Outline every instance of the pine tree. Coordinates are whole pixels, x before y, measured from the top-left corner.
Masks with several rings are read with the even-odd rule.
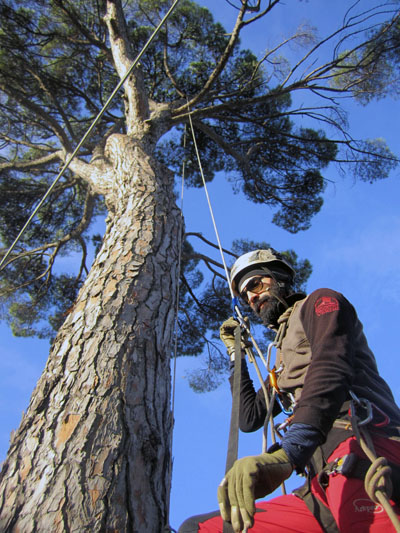
[[[322,174],[330,162],[351,160],[357,174],[369,181],[386,176],[396,160],[382,143],[353,142],[330,112],[337,110],[336,104],[298,109],[291,104],[291,93],[302,88],[329,95],[349,90],[329,83],[347,58],[338,49],[329,63],[305,68],[309,55],[282,75],[272,49],[260,61],[251,51],[240,49],[240,30],[280,7],[280,1],[236,1],[237,21],[229,35],[207,10],[189,0],[182,0],[99,123],[5,263],[0,275],[3,310],[16,335],[51,335],[57,330],[46,366],[18,430],[14,434],[0,477],[0,530],[5,531],[161,531],[167,523],[170,474],[170,358],[175,315],[180,245],[184,238],[182,219],[175,203],[174,178],[185,158],[188,185],[203,186],[189,136],[184,148],[185,128],[191,115],[207,181],[226,170],[246,197],[275,209],[274,221],[291,232],[307,229],[314,214],[320,209],[325,182]],[[171,4],[164,0],[129,0],[123,7],[120,0],[34,1],[1,0],[0,9],[2,23],[0,61],[0,114],[3,155],[0,163],[1,233],[3,257],[29,214],[71,154],[76,145]],[[226,307],[219,283],[199,297],[192,291],[201,286],[201,273],[196,268],[201,258],[187,242],[183,244],[182,353],[199,353],[204,345],[204,333],[216,326]],[[93,236],[99,250],[90,271],[86,262],[91,226],[100,214],[107,214],[105,237]],[[59,257],[80,250],[82,259],[75,273],[62,274],[54,268]],[[346,20],[335,36],[341,42],[364,31],[364,18]],[[299,32],[290,39],[309,43],[310,53],[319,49],[308,30]],[[297,116],[318,119],[315,129],[298,125]],[[321,128],[325,122],[337,127],[338,138],[329,138]],[[375,39],[379,34],[381,8],[375,7],[370,16],[377,17]],[[196,305],[203,306],[203,314],[194,311]],[[300,262],[306,274],[310,265]]]

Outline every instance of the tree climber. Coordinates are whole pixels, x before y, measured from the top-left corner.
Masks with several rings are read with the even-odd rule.
[[[400,514],[400,411],[387,384],[379,375],[375,359],[367,343],[362,326],[353,307],[343,295],[330,289],[318,289],[307,296],[293,291],[294,269],[273,248],[247,253],[237,259],[231,271],[231,284],[234,294],[241,297],[266,326],[277,332],[275,343],[277,350],[275,366],[268,384],[269,391],[275,390],[279,403],[275,402],[274,415],[282,409],[288,414],[287,427],[280,444],[273,445],[266,453],[237,460],[218,487],[218,499],[221,515],[217,512],[190,518],[182,524],[179,533],[208,532],[223,532],[223,519],[231,523],[234,531],[270,532],[301,533],[341,532],[348,533],[396,531],[392,523]],[[261,389],[256,393],[244,359],[241,374],[239,425],[243,432],[255,431],[263,426],[267,413],[266,402]],[[255,505],[254,501],[271,493],[294,471],[307,475],[306,484],[289,495],[283,495]],[[232,360],[235,353],[234,329],[239,323],[231,317],[221,326],[220,335]],[[385,457],[391,468],[382,467],[381,473],[371,477],[371,462],[363,451],[366,438],[375,454]],[[387,495],[394,515],[392,522],[377,499],[378,491]],[[242,347],[246,346],[246,336],[242,334]]]

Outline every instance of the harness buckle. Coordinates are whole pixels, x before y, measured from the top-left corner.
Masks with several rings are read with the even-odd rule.
[[[330,469],[331,470],[327,472],[328,476],[332,475],[339,474],[343,475],[347,477],[351,475],[358,460],[357,454],[350,453],[336,459],[335,460]]]
[[[350,453],[336,459],[328,464],[319,472],[318,477],[318,481],[321,487],[325,490],[329,483],[329,477],[334,475],[340,474],[346,477],[351,477],[357,464],[358,460],[357,454]]]

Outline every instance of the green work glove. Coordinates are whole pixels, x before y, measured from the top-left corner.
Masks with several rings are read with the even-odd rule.
[[[282,448],[272,453],[266,453],[256,456],[250,456],[237,460],[228,472],[218,488],[218,501],[222,518],[226,521],[231,522],[233,528],[236,533],[249,529],[253,526],[255,509],[255,500],[273,492],[285,480],[291,475],[293,468],[286,453]]]
[[[235,318],[231,317],[221,325],[220,330],[220,338],[225,345],[227,349],[228,354],[234,361],[235,347],[235,337],[234,332],[239,323]],[[245,348],[253,345],[248,339],[248,335],[245,329],[242,332],[241,350],[245,350]],[[248,326],[248,319],[247,317],[244,319]]]

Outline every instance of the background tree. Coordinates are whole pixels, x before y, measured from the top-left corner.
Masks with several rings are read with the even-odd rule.
[[[284,43],[280,43],[260,59],[239,47],[240,30],[279,7],[280,2],[228,2],[237,12],[237,22],[229,35],[207,12],[192,2],[182,0],[158,38],[124,86],[123,95],[105,113],[90,141],[86,144],[8,260],[1,279],[4,314],[17,334],[53,335],[44,318],[58,331],[45,369],[14,439],[1,473],[0,522],[3,531],[38,529],[60,531],[76,528],[98,531],[109,529],[159,531],[167,522],[170,458],[169,360],[174,319],[179,248],[182,237],[181,219],[175,205],[174,176],[185,157],[189,185],[202,186],[193,155],[194,147],[189,137],[183,149],[184,125],[192,115],[206,179],[211,180],[219,170],[228,171],[234,186],[253,201],[269,205],[275,210],[274,221],[292,232],[308,228],[312,216],[321,208],[324,185],[323,171],[331,161],[349,162],[358,176],[369,181],[384,177],[396,161],[382,142],[355,141],[347,135],[333,94],[345,94],[349,88],[331,83],[354,51],[371,44],[398,19],[384,7],[345,17],[343,25],[329,38],[315,42],[311,31],[302,29],[286,41],[308,46],[304,56],[285,69],[278,54]],[[70,153],[169,6],[161,0],[129,1],[123,9],[119,1],[72,2],[56,0],[48,3],[1,1],[0,115],[3,144],[0,181],[3,253]],[[194,269],[202,258],[186,243],[183,258],[184,292],[181,325],[182,353],[199,353],[205,344],[207,330],[217,324],[217,317],[205,312],[206,327],[195,322],[194,306],[215,298],[207,287],[203,298],[195,294],[196,286],[202,292],[201,274]],[[90,273],[86,261],[90,225],[101,213],[107,213],[107,229]],[[75,273],[61,274],[53,269],[59,256],[80,250],[82,258]],[[323,99],[315,107],[293,106],[291,92],[309,89]],[[329,42],[334,51],[329,60],[316,68],[311,56]],[[349,49],[345,45],[366,32],[366,38]],[[336,127],[336,135],[328,137],[321,127]],[[297,124],[300,116],[308,127]]]

